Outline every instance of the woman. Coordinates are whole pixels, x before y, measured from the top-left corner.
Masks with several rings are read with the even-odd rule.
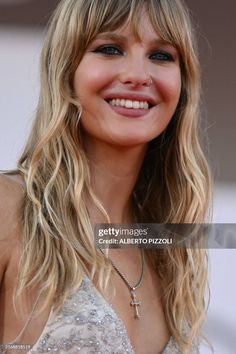
[[[179,0],[67,0],[60,3],[54,14],[42,53],[41,70],[41,92],[35,121],[26,147],[19,161],[18,169],[10,176],[1,176],[1,271],[2,277],[1,310],[3,314],[1,336],[1,343],[29,343],[33,345],[29,353],[45,353],[49,351],[60,353],[134,353],[138,354],[175,353],[198,353],[196,341],[205,312],[204,297],[206,282],[206,255],[204,250],[172,249],[141,251],[137,249],[111,249],[106,257],[94,244],[93,228],[96,223],[108,222],[117,223],[143,222],[166,223],[200,223],[205,221],[210,192],[210,176],[197,138],[197,118],[199,98],[199,80],[198,63],[187,10]]]

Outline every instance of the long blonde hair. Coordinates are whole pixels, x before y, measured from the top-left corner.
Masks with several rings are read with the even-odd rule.
[[[179,0],[63,0],[59,5],[53,15],[42,53],[41,62],[41,91],[35,121],[25,149],[19,161],[18,169],[24,176],[27,189],[22,215],[23,229],[23,249],[20,267],[20,277],[16,295],[20,295],[24,288],[40,284],[42,289],[46,291],[44,306],[52,304],[59,309],[69,294],[79,288],[84,272],[93,280],[96,274],[100,290],[105,292],[111,272],[111,266],[104,256],[94,246],[93,232],[84,196],[89,196],[104,215],[104,221],[109,220],[108,216],[93,192],[90,181],[90,173],[81,138],[78,132],[78,113],[82,111],[73,89],[73,80],[75,72],[88,46],[98,33],[108,30],[114,30],[129,20],[135,35],[138,35],[138,23],[144,7],[149,15],[151,23],[159,35],[177,48],[180,58],[182,82],[181,96],[175,114],[166,130],[150,143],[134,191],[137,208],[137,217],[139,222],[201,223],[205,221],[211,190],[211,182],[207,164],[198,141],[199,69],[194,39],[187,9]],[[165,315],[171,333],[183,353],[187,353],[194,338],[198,334],[205,312],[204,297],[207,279],[207,263],[205,250],[177,249],[153,250],[148,252],[159,275],[162,282]],[[183,332],[186,325],[189,329],[188,333]]]

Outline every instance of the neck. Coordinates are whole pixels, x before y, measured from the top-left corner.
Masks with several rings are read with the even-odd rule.
[[[102,142],[85,138],[86,143],[85,148],[89,163],[92,188],[95,194],[107,212],[112,223],[128,223],[133,221],[132,195],[144,157],[146,150],[146,146],[139,146],[126,148],[122,148],[108,145]],[[104,222],[104,218],[99,210],[94,205],[94,203],[88,201],[88,207],[92,223],[92,224]]]

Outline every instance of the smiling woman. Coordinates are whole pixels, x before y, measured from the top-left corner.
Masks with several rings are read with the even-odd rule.
[[[126,23],[116,31],[99,34],[88,47],[75,73],[74,84],[75,92],[83,109],[83,113],[81,117],[81,124],[86,135],[85,144],[95,144],[96,139],[119,146],[124,146],[140,145],[141,149],[149,142],[158,136],[165,130],[175,111],[180,97],[181,87],[181,78],[179,61],[177,49],[170,43],[163,41],[154,29],[149,19],[147,12],[144,8],[139,15],[141,25],[136,29],[139,31],[137,37],[132,34],[131,24]]]
[[[16,170],[0,178],[0,231],[1,253],[0,274],[1,278],[0,309],[3,314],[0,334],[2,343],[31,344],[30,354],[52,351],[60,353],[110,353],[151,354],[198,353],[198,337],[205,311],[204,298],[207,275],[206,254],[204,250],[172,248],[145,250],[137,248],[111,249],[107,253],[95,247],[93,229],[96,223],[200,223],[206,221],[211,185],[208,168],[198,141],[197,123],[199,98],[199,73],[192,32],[187,10],[179,0],[65,0],[60,3],[52,19],[42,53],[41,64],[41,90],[37,112],[33,128]]]

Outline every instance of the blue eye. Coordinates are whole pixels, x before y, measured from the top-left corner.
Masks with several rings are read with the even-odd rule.
[[[99,47],[93,52],[95,52],[107,55],[107,56],[111,56],[116,55],[114,56],[122,55],[122,53],[121,49],[115,46],[111,45],[107,45]]]
[[[170,54],[166,52],[158,51],[153,53],[152,53],[149,58],[152,60],[163,61],[172,61],[173,63],[174,59],[173,56]]]

